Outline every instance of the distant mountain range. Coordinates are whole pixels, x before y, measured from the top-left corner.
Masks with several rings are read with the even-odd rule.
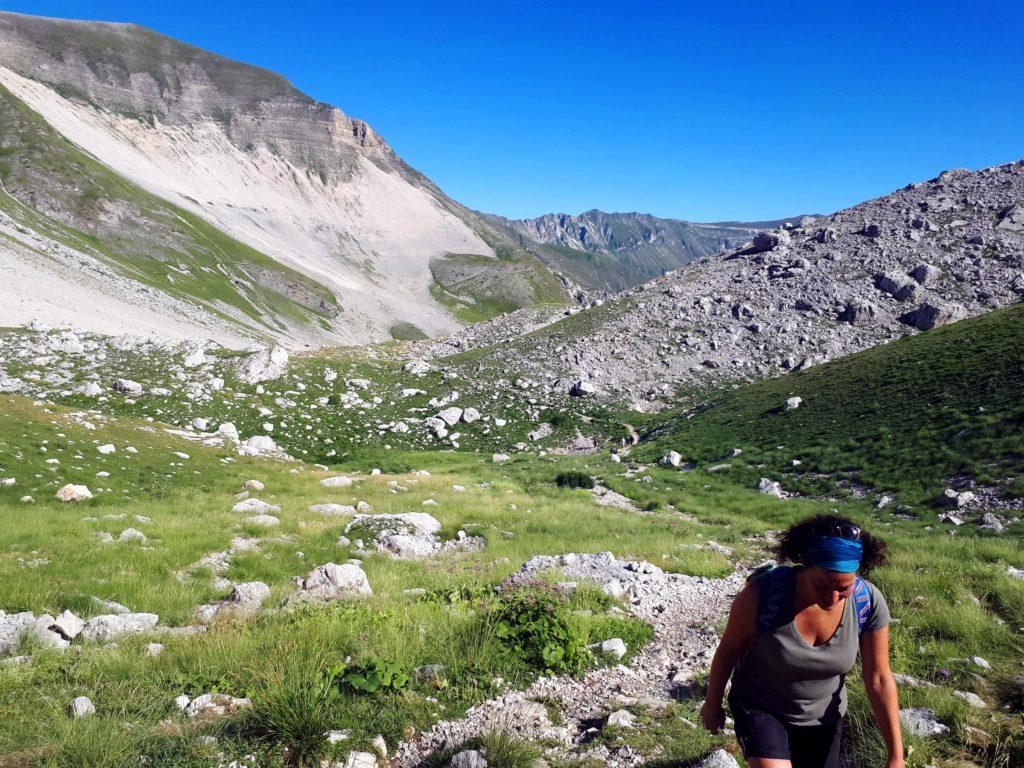
[[[735,222],[701,223],[662,218],[640,213],[607,213],[595,209],[578,215],[548,214],[537,218],[514,220],[492,215],[486,216],[491,222],[512,230],[527,240],[556,248],[607,256],[614,264],[604,264],[600,274],[591,278],[592,287],[619,289],[630,287],[678,268],[701,257],[737,248],[749,242],[756,232],[790,223],[796,223],[803,217],[757,222]]]

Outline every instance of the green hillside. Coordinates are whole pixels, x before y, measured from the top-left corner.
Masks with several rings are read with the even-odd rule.
[[[881,491],[901,491],[906,501],[922,501],[940,493],[952,475],[966,475],[988,485],[1016,475],[1024,466],[1024,305],[1018,305],[885,345],[804,371],[722,392],[694,411],[681,412],[650,431],[646,451],[651,457],[670,448],[697,462],[723,461],[733,447],[744,450],[735,469],[762,462],[767,468],[751,468],[751,473],[784,472],[791,478],[782,485],[797,491],[829,486],[833,481],[809,475],[822,474],[857,481]],[[1023,474],[1007,488],[1011,493],[1024,494]],[[798,409],[786,409],[787,398],[802,397]]]

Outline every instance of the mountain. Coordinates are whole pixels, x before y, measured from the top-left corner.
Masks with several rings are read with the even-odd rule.
[[[0,310],[1,324],[16,324],[35,318],[80,324],[99,331],[202,335],[233,345],[273,339],[290,346],[364,342],[402,334],[436,334],[458,328],[457,314],[471,308],[477,317],[536,303],[565,301],[565,287],[547,267],[482,218],[451,200],[428,179],[405,163],[370,126],[304,94],[275,73],[218,56],[135,25],[69,21],[0,12],[0,232],[0,263],[17,298]]]
[[[486,216],[492,223],[500,224],[539,244],[579,252],[602,255],[619,266],[618,271],[628,276],[628,285],[614,285],[609,287],[629,287],[683,266],[701,257],[736,248],[746,244],[760,230],[798,222],[801,217],[759,222],[699,223],[658,217],[640,213],[608,213],[597,210],[590,210],[579,215],[549,214],[537,218],[513,220],[491,215]]]
[[[526,310],[470,328],[425,347],[426,356],[443,357],[477,348],[472,357],[478,366],[490,366],[541,391],[583,389],[606,401],[630,403],[639,410],[656,409],[679,398],[695,403],[707,387],[776,376],[1017,302],[1024,296],[1024,165],[1024,161],[977,171],[956,170],[824,217],[759,233],[749,247],[702,259],[582,311],[559,314]]]

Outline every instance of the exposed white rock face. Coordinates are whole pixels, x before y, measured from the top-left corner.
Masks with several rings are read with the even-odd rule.
[[[280,454],[280,450],[275,441],[267,435],[257,435],[248,438],[239,446],[238,451],[239,455],[252,456],[256,457],[266,455],[273,455]]]
[[[245,383],[254,384],[279,378],[287,371],[289,356],[288,351],[281,347],[274,347],[270,349],[263,349],[243,359],[238,366],[238,378]]]
[[[240,439],[236,426],[230,422],[226,422],[218,425],[217,433],[232,442],[238,443]]]
[[[698,764],[697,768],[739,768],[739,764],[733,756],[724,749],[718,749],[713,752]]]
[[[59,489],[56,494],[56,498],[64,502],[74,502],[87,500],[92,498],[92,494],[88,487],[84,485],[67,484]]]
[[[319,484],[326,488],[345,488],[353,486],[353,480],[346,476],[335,476],[322,479]]]
[[[766,478],[761,478],[759,482],[758,489],[760,493],[773,496],[782,499],[786,497],[785,491],[782,488],[780,483]]]
[[[352,563],[342,565],[327,563],[314,569],[304,578],[297,580],[297,590],[290,599],[292,602],[315,601],[323,602],[349,599],[373,593],[365,573],[360,566]]]
[[[786,402],[786,406],[787,410],[794,410],[800,407],[803,401],[801,397],[797,396],[787,398]]]
[[[128,395],[141,395],[143,391],[143,388],[141,384],[132,380],[126,379],[116,379],[113,385],[115,391]]]

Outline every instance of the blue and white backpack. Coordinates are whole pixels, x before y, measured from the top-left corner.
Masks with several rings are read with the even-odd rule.
[[[795,582],[792,567],[770,564],[757,569],[747,577],[747,581],[758,580],[758,600],[757,633],[769,632],[787,623],[792,619],[791,612]],[[873,611],[873,600],[871,591],[866,581],[858,576],[855,580],[853,595],[858,624],[858,633],[862,632]]]

